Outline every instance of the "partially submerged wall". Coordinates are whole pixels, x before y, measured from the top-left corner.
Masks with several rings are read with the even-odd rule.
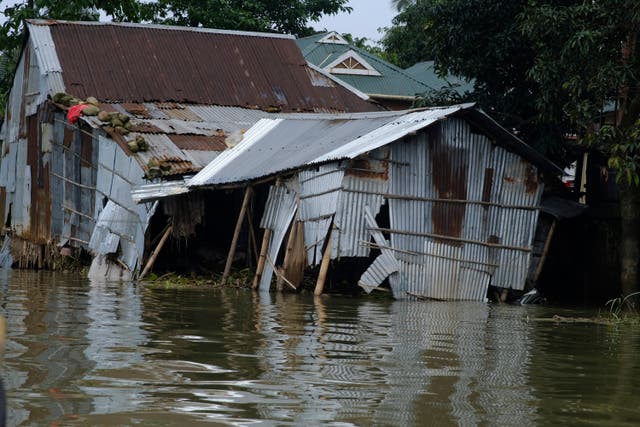
[[[336,162],[299,172],[290,180],[271,190],[262,224],[270,233],[265,269],[260,281],[260,289],[268,289],[275,266],[287,232],[293,222],[302,222],[308,266],[320,263],[325,242],[331,232],[331,258],[369,256],[371,250],[376,249],[380,255],[360,279],[360,286],[369,291],[380,285],[387,277],[396,298],[411,296],[455,300],[485,300],[489,285],[523,290],[527,276],[543,187],[536,168],[517,155],[497,146],[484,135],[474,131],[465,120],[450,118],[423,131],[351,161]],[[384,203],[388,203],[388,227],[379,226],[375,218]]]

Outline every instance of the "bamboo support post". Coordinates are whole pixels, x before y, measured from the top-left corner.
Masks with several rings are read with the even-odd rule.
[[[535,284],[538,280],[543,268],[547,256],[551,241],[555,231],[557,221],[558,220],[554,219],[551,226],[546,239],[541,257],[533,277],[533,283]]]
[[[267,227],[264,231],[258,263],[256,269],[256,273],[253,280],[252,289],[257,290],[259,286],[262,275],[265,265],[267,253],[269,248],[269,244],[271,236],[272,230]],[[281,184],[281,179],[277,177],[275,185],[278,188]]]
[[[229,276],[235,254],[239,236],[250,199],[252,195],[252,187],[248,186],[245,191],[244,197],[241,208],[235,228],[231,244],[227,258],[222,278],[222,282],[225,283]]]
[[[163,235],[158,244],[152,253],[144,268],[142,272],[138,278],[138,280],[142,280],[146,275],[152,267],[158,255],[171,233],[173,229],[173,227],[171,224],[166,230]]]
[[[264,268],[270,240],[271,234],[271,229],[266,228],[264,231],[264,233],[260,253],[252,287],[254,290],[258,289],[260,281]]]
[[[290,262],[297,233],[298,228],[295,219],[291,224],[284,257],[283,266],[283,271],[287,271],[286,270]],[[276,287],[278,291],[283,291],[283,283],[284,275],[279,275],[277,280]]]
[[[319,274],[315,288],[314,295],[321,295],[323,292],[327,274],[330,262],[332,249],[332,238],[333,230],[331,227],[329,234],[326,244],[326,246],[321,263]]]
[[[253,223],[253,217],[252,210],[253,209],[249,208],[247,213],[248,219],[248,224],[250,241],[251,253],[253,256],[253,260],[258,261],[259,254],[258,253],[257,239],[256,238],[255,231]]]

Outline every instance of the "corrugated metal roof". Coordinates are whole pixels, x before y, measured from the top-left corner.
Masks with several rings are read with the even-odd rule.
[[[364,115],[348,117],[336,115],[331,118],[321,118],[261,120],[255,129],[250,129],[238,146],[219,157],[189,181],[188,185],[193,187],[242,182],[314,164],[355,157],[395,141],[411,133],[427,127],[437,121],[462,112],[475,123],[482,124],[499,145],[517,153],[544,170],[561,171],[552,163],[516,137],[507,132],[480,110],[473,108],[473,104],[462,104],[456,106],[399,112],[394,115]]]
[[[183,180],[179,180],[175,181],[170,181],[152,184],[147,184],[142,186],[134,187],[131,193],[133,200],[137,203],[142,203],[160,198],[168,197],[183,194],[189,192],[188,188]]]
[[[320,68],[324,68],[349,51],[353,51],[371,65],[381,75],[362,75],[340,74],[335,77],[367,94],[378,94],[394,96],[413,96],[431,89],[428,83],[385,60],[368,52],[349,44],[323,43],[319,41],[330,33],[322,33],[296,40],[306,59]]]
[[[423,82],[432,88],[438,90],[451,85],[455,86],[455,91],[461,94],[467,92],[472,92],[474,88],[473,82],[468,81],[454,76],[447,76],[444,78],[440,77],[435,71],[434,66],[434,61],[425,61],[417,63],[410,67],[404,70],[405,73]]]
[[[83,23],[62,21],[30,20],[28,24],[29,32],[37,35],[36,41],[45,40],[38,48],[49,51],[54,49],[62,70],[66,91],[78,97],[94,96],[103,101],[138,102],[168,101],[201,104],[234,106],[285,111],[372,111],[381,108],[338,85],[314,84],[308,73],[309,67],[292,37],[270,34],[212,30],[137,24],[105,23]],[[44,39],[48,30],[53,44]]]
[[[297,117],[273,120],[269,125],[267,120],[261,120],[259,132],[247,132],[243,141],[226,156],[219,157],[189,181],[189,185],[193,187],[232,183],[246,181],[314,164],[355,157],[395,141],[411,133],[427,127],[436,121],[465,111],[465,117],[475,118],[474,123],[491,120],[490,134],[496,138],[496,142],[526,158],[541,169],[559,171],[555,165],[516,137],[507,132],[480,110],[473,108],[473,104],[462,104],[450,107],[398,112],[394,115],[356,115],[347,118],[341,115],[335,115],[331,118],[311,118],[301,119]]]
[[[100,110],[125,113],[129,116],[132,124],[131,133],[125,136],[116,134],[106,127],[104,128],[126,153],[135,157],[145,172],[149,171],[149,162],[153,159],[164,163],[164,176],[172,176],[196,173],[210,163],[222,151],[228,149],[224,139],[230,134],[250,127],[262,117],[276,117],[272,114],[258,110],[251,110],[233,107],[185,105],[180,103],[167,104],[147,103],[143,104],[129,103],[100,104]],[[132,153],[126,144],[138,137],[144,138],[149,146],[148,151]],[[106,126],[95,116],[82,116],[84,120],[96,128]],[[181,118],[172,118],[177,114],[166,114],[167,111],[178,112]]]
[[[65,91],[65,88],[62,76],[62,67],[59,61],[51,34],[47,29],[40,27],[35,27],[31,29],[30,36],[32,47],[37,57],[41,75],[44,79],[49,90],[49,93],[41,93],[39,99],[38,105],[45,100],[47,96],[59,92]]]
[[[261,177],[315,163],[316,159],[374,130],[389,121],[389,117],[373,118],[367,120],[345,119],[334,117],[334,119],[292,119],[262,120],[258,123],[266,132],[246,132],[244,140],[236,147],[242,151],[228,150],[236,155],[229,159],[219,157],[191,180],[188,185],[197,186],[239,182]],[[271,126],[266,125],[271,121]]]

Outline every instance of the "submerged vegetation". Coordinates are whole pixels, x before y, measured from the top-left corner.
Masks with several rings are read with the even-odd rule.
[[[609,300],[605,305],[609,310],[604,314],[617,322],[634,323],[640,324],[640,314],[637,305],[640,298],[640,292],[635,292],[628,295]]]
[[[142,282],[146,285],[153,288],[190,288],[197,287],[220,288],[224,287],[229,288],[243,288],[250,289],[254,273],[251,269],[245,268],[246,269],[233,270],[228,278],[224,282],[222,279],[222,274],[217,274],[208,276],[194,275],[184,275],[171,272],[165,274],[159,275],[152,273]]]

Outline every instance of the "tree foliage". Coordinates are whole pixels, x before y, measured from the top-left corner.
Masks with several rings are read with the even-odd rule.
[[[307,25],[311,21],[317,21],[324,15],[352,11],[346,4],[348,0],[158,0],[145,6],[145,10],[151,13],[153,22],[184,26],[261,31],[266,31],[286,33],[302,36],[310,35],[314,31]]]
[[[607,0],[591,2],[573,1],[531,1],[520,16],[520,26],[531,45],[535,55],[535,61],[529,72],[529,77],[538,84],[537,107],[541,115],[562,114],[567,117],[584,142],[605,152],[609,157],[609,165],[617,169],[626,182],[640,185],[640,65],[640,3],[634,0]],[[610,116],[598,120],[604,114]]]
[[[425,37],[425,27],[426,23],[425,18],[432,5],[432,1],[423,1],[415,3],[407,1],[393,4],[398,8],[400,13],[392,20],[393,26],[386,29],[386,33],[381,42],[387,57],[392,59],[394,63],[401,67],[406,68],[417,62],[429,60],[433,59],[432,54],[427,45],[427,37]]]

